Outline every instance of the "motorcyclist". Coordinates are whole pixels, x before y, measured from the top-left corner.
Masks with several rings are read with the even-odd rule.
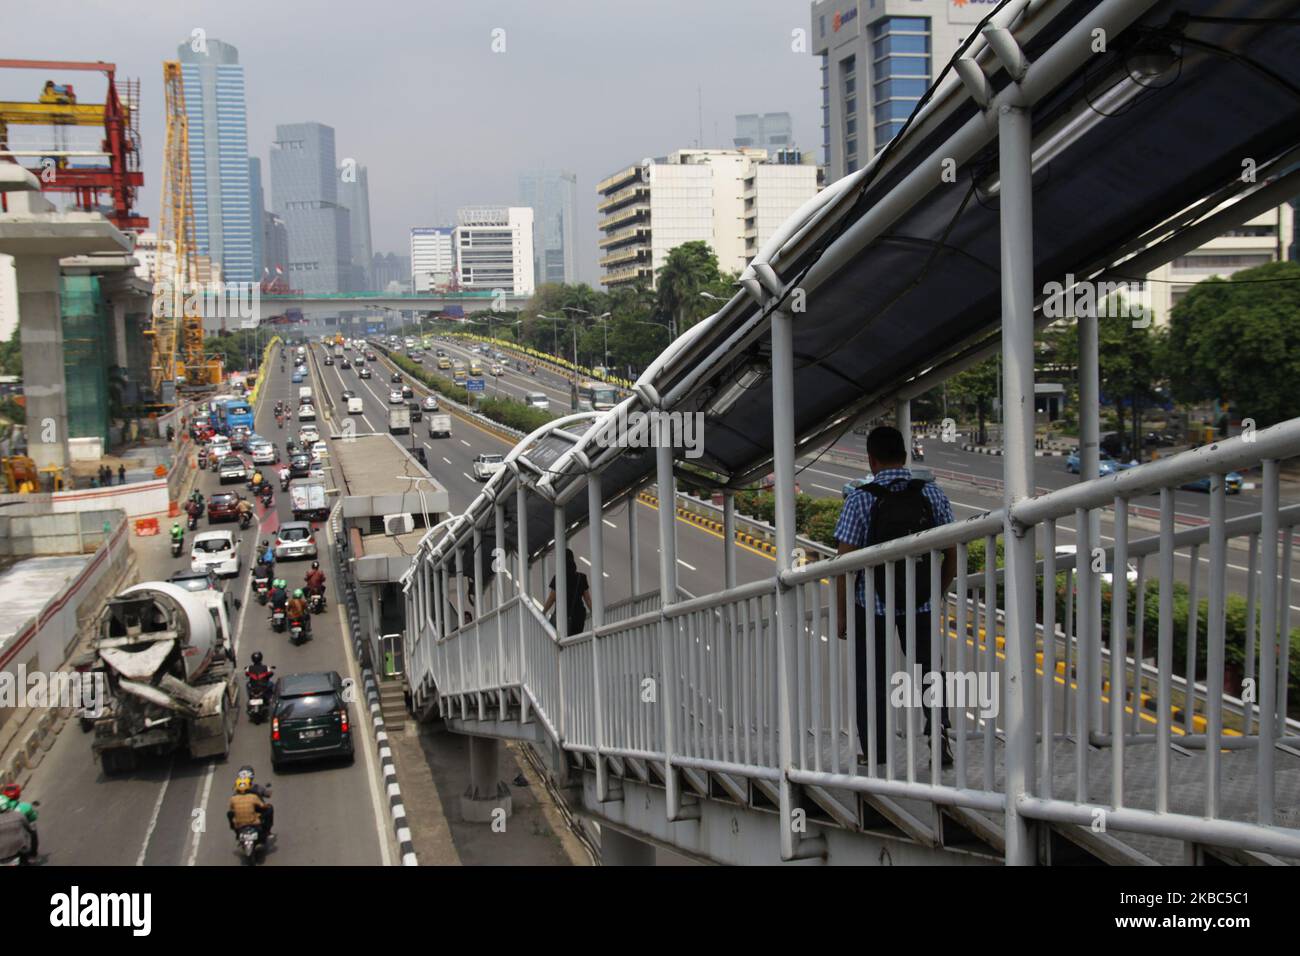
[[[275,561],[275,556],[274,549],[265,538],[261,543],[258,553],[259,557],[258,559],[259,563],[267,565],[269,567],[274,565]]]
[[[307,594],[316,593],[324,593],[326,578],[325,574],[320,569],[318,561],[313,561],[310,569],[305,576],[305,586]]]
[[[282,579],[275,579],[272,583],[271,589],[269,593],[269,603],[274,613],[275,609],[285,610],[287,606],[289,598],[286,586],[286,582]]]
[[[178,522],[174,522],[170,530],[170,534],[172,542],[183,541],[185,532],[183,526]]]
[[[287,490],[287,485],[290,480],[291,474],[289,467],[286,465],[282,465],[278,474],[281,484],[282,490]]]
[[[196,489],[191,492],[190,500],[198,505],[201,511],[206,500],[200,490]]]
[[[251,685],[263,684],[269,688],[269,684],[272,677],[272,670],[263,663],[263,655],[259,650],[251,654],[251,661],[244,671],[246,678]]]
[[[310,616],[307,612],[307,608],[303,590],[299,588],[294,590],[292,596],[288,602],[286,612],[288,621],[300,620],[305,633],[309,634],[311,630]]]
[[[187,502],[185,509],[186,513],[192,524],[197,524],[200,513],[200,507],[198,503],[192,499]]]
[[[270,805],[263,796],[254,790],[255,786],[251,772],[246,775],[242,770],[235,782],[234,792],[229,801],[227,816],[231,829],[236,833],[245,826],[256,826],[259,832],[259,840],[264,842],[270,834],[273,817]]]
[[[263,478],[260,469],[255,469],[250,480],[250,485],[255,492],[259,491]]]
[[[22,786],[13,782],[0,788],[0,813],[11,811],[17,812],[23,817],[30,841],[27,857],[36,857],[38,850],[38,836],[35,825],[38,815],[36,809],[31,803],[21,800]]]

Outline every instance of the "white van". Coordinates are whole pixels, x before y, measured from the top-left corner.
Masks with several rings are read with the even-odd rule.
[[[364,414],[364,405],[363,400],[359,397],[352,397],[347,400],[347,408],[348,414]]]
[[[309,386],[301,386],[298,393],[300,404],[304,402],[310,402],[313,396],[312,388]]]

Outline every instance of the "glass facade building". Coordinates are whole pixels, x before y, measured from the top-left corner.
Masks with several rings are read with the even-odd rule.
[[[534,209],[533,242],[535,283],[573,283],[577,281],[576,254],[576,174],[564,171],[531,170],[519,176],[519,204]]]
[[[339,202],[339,181],[333,128],[319,123],[279,124],[271,156],[271,176],[274,210],[284,223],[288,238],[288,263],[285,272],[289,287],[307,292],[333,293],[351,291],[351,243],[349,210]]]
[[[874,149],[878,151],[897,135],[931,82],[931,37],[928,17],[888,17],[871,24],[872,52],[872,104]]]
[[[209,38],[203,51],[194,51],[189,42],[178,45],[187,118],[189,122],[189,144],[196,241],[199,252],[220,266],[222,279],[227,282],[252,281],[258,277],[255,256],[255,223],[251,191],[244,73],[235,46]]]

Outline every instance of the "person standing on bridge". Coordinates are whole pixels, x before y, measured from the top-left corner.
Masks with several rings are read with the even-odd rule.
[[[588,579],[586,575],[578,571],[575,557],[571,549],[566,549],[566,566],[565,570],[568,608],[567,619],[568,629],[566,633],[570,636],[581,633],[584,629],[587,613],[591,607],[591,599]],[[550,581],[550,591],[543,608],[543,614],[550,612],[556,601],[556,577]],[[552,614],[550,621],[554,628],[557,622],[556,616]]]
[[[840,555],[954,521],[951,506],[944,492],[934,483],[914,478],[907,466],[907,450],[902,434],[891,426],[873,428],[867,439],[868,462],[874,481],[854,491],[846,498],[835,532]],[[886,762],[886,704],[896,680],[886,670],[886,642],[895,640],[895,629],[904,651],[895,655],[897,673],[906,673],[906,561],[894,561],[894,621],[886,621],[885,565],[878,566],[874,573],[875,699],[874,716],[868,709],[865,584],[862,570],[856,574],[855,628],[856,712],[859,739],[864,763],[867,759],[870,718],[874,717],[875,763]],[[916,636],[916,661],[925,676],[931,673],[931,623],[930,564],[928,556],[916,561],[914,632]],[[945,549],[940,573],[941,595],[946,592],[956,573],[956,548]],[[836,578],[836,597],[839,608],[839,638],[847,638],[847,614],[844,576]],[[946,733],[951,724],[946,706],[941,706],[942,742],[941,765],[951,766],[952,756]],[[931,713],[927,706],[924,710],[927,738],[930,732]],[[938,671],[939,687],[944,687],[942,671]]]

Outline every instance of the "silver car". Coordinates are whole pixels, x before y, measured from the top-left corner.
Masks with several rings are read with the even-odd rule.
[[[275,556],[277,560],[292,558],[316,558],[318,554],[312,526],[308,521],[290,521],[282,524],[278,532],[274,547]]]

